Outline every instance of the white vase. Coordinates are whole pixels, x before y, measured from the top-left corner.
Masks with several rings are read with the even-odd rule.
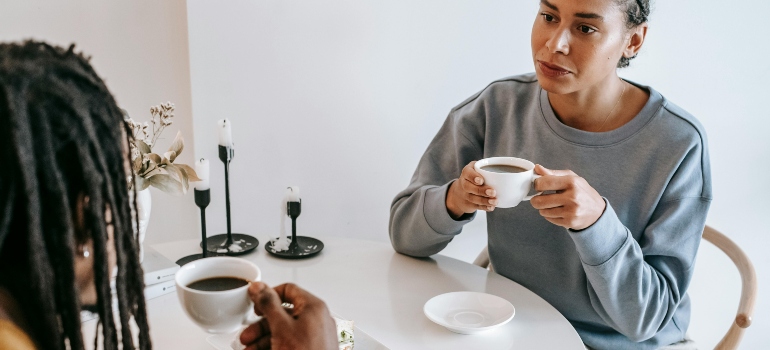
[[[149,188],[137,192],[136,204],[139,223],[139,232],[137,233],[138,237],[140,252],[140,261],[143,261],[144,253],[143,244],[145,237],[148,224],[149,223],[152,205],[152,199],[150,189]]]

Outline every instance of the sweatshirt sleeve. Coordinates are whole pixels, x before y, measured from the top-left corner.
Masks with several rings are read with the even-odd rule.
[[[711,200],[709,170],[704,143],[690,150],[674,173],[648,223],[637,239],[621,221],[609,201],[605,198],[607,205],[604,213],[594,225],[582,231],[569,231],[581,259],[588,282],[588,293],[592,306],[607,324],[634,341],[639,342],[651,338],[671,321],[691,282],[694,263]]]
[[[454,220],[447,211],[445,202],[448,188],[460,175],[463,169],[469,162],[482,158],[483,132],[479,130],[484,117],[476,115],[471,107],[451,113],[424,153],[412,178],[408,187],[397,195],[391,204],[389,232],[392,245],[397,252],[411,256],[424,257],[438,253],[449,244],[453,237],[461,232],[463,225],[471,221],[476,214],[463,216],[460,220]]]

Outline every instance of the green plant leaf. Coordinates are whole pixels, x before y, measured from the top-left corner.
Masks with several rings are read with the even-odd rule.
[[[185,171],[185,172],[188,177],[190,182],[202,181],[200,180],[203,180],[199,178],[197,174],[192,167],[189,166],[185,164],[174,164],[178,167]]]
[[[181,154],[183,150],[184,146],[184,141],[180,130],[176,135],[174,140],[169,148],[168,152],[174,152],[174,154],[173,158],[169,158],[170,162],[173,162],[175,158]]]
[[[157,188],[164,192],[174,195],[181,195],[185,193],[182,186],[181,182],[174,179],[171,175],[167,174],[158,174],[146,180],[153,186]]]
[[[140,159],[142,154],[151,153],[151,149],[144,141],[140,140],[135,140],[135,143],[140,152]]]

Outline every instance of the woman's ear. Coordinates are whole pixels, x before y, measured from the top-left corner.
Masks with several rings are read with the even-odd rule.
[[[623,53],[623,57],[630,58],[636,56],[641,49],[646,37],[647,32],[648,28],[648,24],[646,22],[637,26],[631,31],[626,43]]]

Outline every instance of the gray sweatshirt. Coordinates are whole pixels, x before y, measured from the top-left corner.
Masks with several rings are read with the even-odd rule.
[[[508,209],[496,209],[487,215],[490,260],[496,272],[519,283],[545,299],[568,319],[586,344],[597,349],[653,349],[682,340],[689,325],[690,303],[687,291],[712,195],[706,135],[696,119],[649,87],[636,85],[649,91],[649,100],[638,115],[625,125],[612,131],[597,133],[575,129],[561,123],[550,106],[547,92],[541,88],[534,73],[498,80],[454,108],[422,157],[408,187],[396,196],[391,207],[389,232],[396,252],[423,258],[440,252],[472,217],[457,221],[449,216],[445,204],[447,189],[470,161],[497,156],[513,156],[527,159],[551,169],[569,169],[582,177],[603,196],[607,204],[605,212],[591,227],[581,231],[572,231],[547,222],[527,201]]]

